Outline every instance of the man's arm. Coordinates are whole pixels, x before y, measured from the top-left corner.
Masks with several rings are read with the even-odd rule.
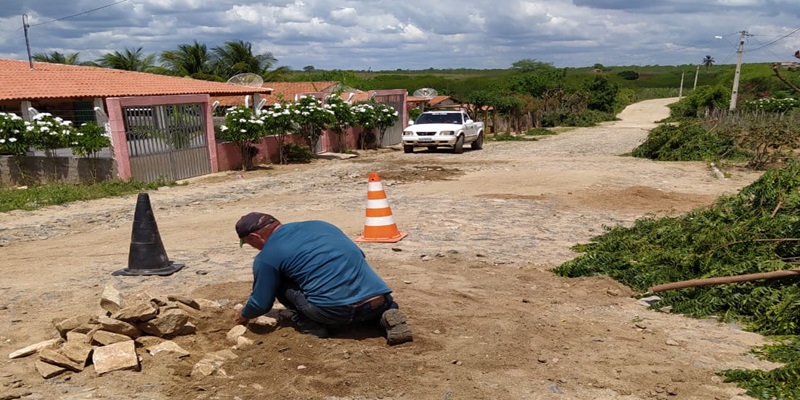
[[[254,282],[252,292],[246,304],[241,311],[241,318],[245,320],[258,317],[270,311],[273,306],[276,296],[276,290],[279,283],[280,274],[276,269],[269,266],[262,266],[262,268],[254,268]]]

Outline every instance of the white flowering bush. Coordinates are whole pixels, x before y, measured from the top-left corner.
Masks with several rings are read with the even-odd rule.
[[[259,116],[264,122],[265,129],[268,135],[274,135],[278,144],[279,154],[279,163],[283,164],[287,163],[287,158],[285,150],[285,144],[286,138],[295,128],[296,124],[294,121],[293,113],[291,105],[284,103],[275,103],[271,108],[262,112]]]
[[[234,142],[239,148],[242,159],[242,169],[245,170],[252,165],[252,159],[254,155],[252,150],[255,143],[266,135],[265,122],[257,116],[255,116],[252,109],[241,106],[237,106],[229,109],[226,115],[224,124],[220,127],[219,138],[226,141]]]
[[[319,139],[327,128],[335,121],[334,113],[330,109],[323,107],[322,102],[313,96],[303,96],[290,106],[292,118],[297,125],[297,132],[307,141],[313,153]]]
[[[25,154],[29,146],[24,135],[25,129],[25,121],[20,117],[12,113],[6,113],[0,112],[0,153],[7,153],[15,155],[20,155]]]
[[[354,124],[362,127],[363,131],[360,140],[362,149],[372,142],[376,141],[375,145],[379,146],[387,129],[395,124],[399,117],[399,113],[391,106],[384,104],[371,101],[370,102],[360,103],[353,106]],[[374,130],[377,129],[378,136],[376,138]]]
[[[59,148],[68,147],[75,142],[75,128],[71,121],[66,121],[59,117],[55,117],[48,113],[39,113],[34,116],[29,123],[26,120],[25,135],[31,147],[48,152]]]
[[[775,98],[764,98],[752,101],[748,101],[743,104],[743,109],[750,111],[760,111],[776,113],[785,112],[800,107],[800,99],[790,98],[785,98],[781,99]]]
[[[378,103],[375,107],[375,126],[378,131],[378,145],[383,142],[383,138],[387,129],[395,125],[399,118],[399,114],[393,107],[386,104]]]
[[[353,125],[353,111],[351,105],[344,100],[339,94],[332,94],[325,99],[324,107],[332,112],[335,120],[330,124],[330,128],[337,137],[337,145],[340,151],[346,150],[345,137],[348,128]]]
[[[110,139],[104,127],[94,122],[86,122],[76,129],[73,136],[70,144],[73,154],[80,156],[94,156],[102,149],[111,145]]]

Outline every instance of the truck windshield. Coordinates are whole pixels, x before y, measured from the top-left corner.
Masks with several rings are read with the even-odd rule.
[[[424,113],[419,116],[415,122],[415,124],[462,124],[462,119],[460,113]]]

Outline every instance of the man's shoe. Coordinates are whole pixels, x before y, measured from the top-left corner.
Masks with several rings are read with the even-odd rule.
[[[413,341],[413,335],[411,330],[403,313],[398,309],[389,309],[382,314],[380,321],[382,327],[386,330],[387,338],[387,343],[390,345],[395,345]]]

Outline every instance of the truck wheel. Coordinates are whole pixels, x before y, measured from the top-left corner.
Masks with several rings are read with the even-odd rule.
[[[459,135],[452,151],[456,154],[462,154],[464,150],[463,148],[464,142],[464,137],[463,135]]]
[[[404,153],[413,153],[414,147],[413,145],[404,145],[403,147]]]
[[[477,139],[471,143],[471,148],[474,150],[478,150],[482,149],[483,145],[484,136],[483,132],[479,133],[479,134]]]

